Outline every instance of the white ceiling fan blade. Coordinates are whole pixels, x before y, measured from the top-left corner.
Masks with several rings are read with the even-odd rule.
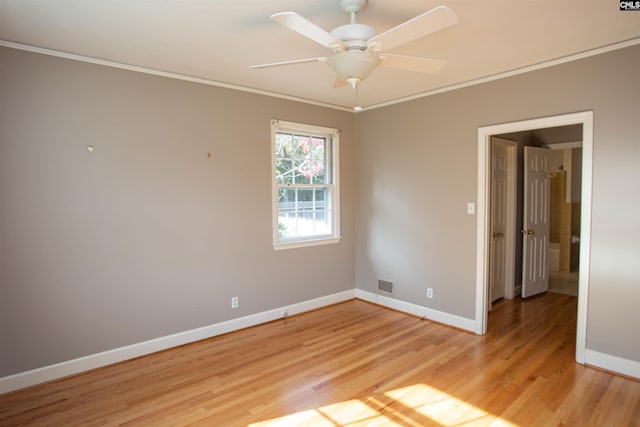
[[[336,40],[331,34],[313,23],[294,12],[284,12],[271,15],[271,19],[288,28],[330,49],[335,45],[342,46],[343,44],[340,40]]]
[[[389,50],[393,48],[423,37],[454,25],[458,22],[458,18],[456,14],[448,8],[444,6],[439,6],[380,34],[370,39],[368,43],[369,47],[377,46],[384,50]]]
[[[399,69],[416,72],[434,74],[439,72],[447,63],[447,61],[434,59],[411,56],[391,54],[386,53],[380,56],[383,61],[382,65],[387,67]]]
[[[314,58],[311,58],[295,60],[285,61],[273,63],[263,64],[250,66],[251,69],[257,69],[273,67],[288,65],[298,64],[312,62],[325,62],[329,59],[326,57],[318,57]]]

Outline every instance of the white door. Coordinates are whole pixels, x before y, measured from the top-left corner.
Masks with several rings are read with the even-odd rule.
[[[533,147],[524,147],[524,201],[523,224],[523,262],[522,297],[524,298],[548,291],[548,260],[549,218],[550,214],[549,201],[550,172],[549,168],[548,149]]]
[[[491,238],[490,247],[490,254],[491,258],[489,275],[490,283],[489,289],[490,295],[490,303],[505,296],[506,254],[507,207],[508,169],[508,147],[502,144],[493,137],[491,147],[491,227],[490,234]]]

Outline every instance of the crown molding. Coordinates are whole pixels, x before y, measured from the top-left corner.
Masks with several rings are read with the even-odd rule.
[[[355,114],[405,102],[439,94],[463,88],[489,82],[586,58],[640,44],[640,37],[615,43],[550,60],[479,78],[470,80],[399,98],[367,106],[362,106],[362,110],[356,111],[350,107],[341,106],[253,88],[186,75],[127,64],[34,46],[2,40],[0,40],[0,46],[78,61],[153,75],[187,81],[262,95],[338,110],[350,112]]]

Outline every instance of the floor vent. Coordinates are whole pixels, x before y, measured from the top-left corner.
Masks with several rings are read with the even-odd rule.
[[[378,280],[378,289],[387,292],[392,293],[393,291],[393,283],[388,281],[380,280]]]

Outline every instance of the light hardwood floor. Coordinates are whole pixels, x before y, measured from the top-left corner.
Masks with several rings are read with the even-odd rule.
[[[640,382],[575,364],[574,359],[576,297],[550,293],[527,300],[499,300],[490,316],[489,334],[482,337],[355,300],[151,355],[54,382],[0,396],[0,426],[41,425],[51,426],[102,425],[308,426],[484,426],[488,425],[521,426],[640,426]]]

